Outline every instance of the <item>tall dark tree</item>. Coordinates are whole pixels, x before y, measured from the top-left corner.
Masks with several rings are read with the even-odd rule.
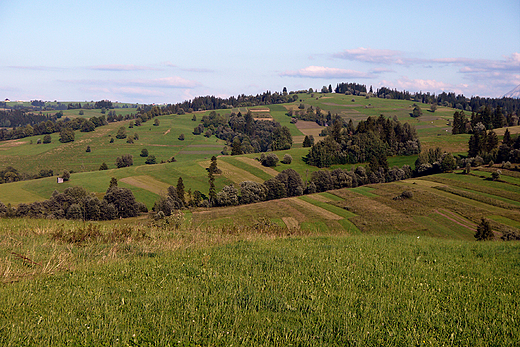
[[[185,188],[184,186],[182,177],[179,177],[178,179],[176,189],[177,187],[177,194],[180,200],[184,206],[186,206],[185,193]]]
[[[240,140],[237,135],[233,141],[231,155],[239,155],[243,154],[243,153]]]
[[[481,222],[477,227],[477,230],[474,236],[478,241],[482,241],[489,240],[493,239],[494,235],[488,220],[482,217]]]

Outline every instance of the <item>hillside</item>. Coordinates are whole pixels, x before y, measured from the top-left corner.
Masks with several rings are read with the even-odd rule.
[[[54,177],[0,185],[0,201],[13,205],[47,199],[55,189],[62,191],[68,186],[80,185],[100,196],[105,192],[111,177],[116,177],[122,186],[132,189],[137,198],[151,207],[165,187],[176,184],[178,177],[182,176],[187,188],[207,192],[207,174],[205,170],[212,155],[219,155],[225,144],[221,139],[192,134],[194,128],[209,111],[191,114],[158,116],[160,126],[154,126],[152,119],[138,127],[128,128],[130,121],[110,123],[89,133],[76,132],[76,141],[62,145],[58,140],[58,134],[52,134],[52,142],[48,144],[36,144],[41,135],[0,143],[0,167],[12,166],[21,172],[37,173],[42,169],[52,169],[55,175],[67,170],[74,172],[69,183],[57,185]],[[301,159],[309,150],[301,147],[305,135],[314,135],[317,141],[322,128],[315,123],[300,121],[294,125],[286,114],[290,110],[295,110],[300,105],[319,107],[325,112],[336,113],[346,119],[352,119],[355,123],[369,116],[397,117],[401,122],[408,122],[416,126],[423,148],[440,147],[450,152],[467,152],[467,135],[449,135],[451,128],[448,124],[453,116],[454,109],[439,107],[434,113],[429,111],[429,105],[419,104],[423,110],[423,116],[416,118],[409,117],[415,102],[333,94],[299,94],[299,99],[295,103],[248,108],[217,110],[221,114],[252,111],[255,117],[267,119],[271,118],[290,129],[294,143],[291,150],[276,152],[281,159],[285,153],[291,154],[294,160],[290,165],[280,165],[273,169],[278,172],[291,167],[304,177],[316,169],[303,163]],[[224,156],[218,158],[226,168],[223,175],[218,176],[216,183],[217,190],[232,182],[238,183],[245,178],[255,181],[262,181],[274,176],[274,171],[268,172],[256,162],[246,158],[257,158],[259,153],[240,156]],[[129,168],[115,169],[115,159],[124,154],[132,154],[135,164]],[[139,156],[143,148],[147,149],[150,155],[155,155],[158,162],[167,161],[173,156],[177,162],[152,165],[145,165],[146,158]],[[114,137],[120,127],[125,127],[128,137],[137,134],[138,138],[133,144],[128,144],[125,139],[120,140]],[[412,165],[416,158],[412,156],[389,158],[390,165]],[[100,116],[92,110],[86,110],[84,117]],[[109,171],[97,171],[104,161],[109,167]],[[77,114],[79,110],[68,110],[69,116]],[[178,140],[180,133],[185,135],[185,141]],[[91,147],[91,152],[86,152],[87,145]],[[133,109],[121,109],[130,113]],[[197,121],[191,120],[195,114]],[[351,167],[343,164],[342,168]]]

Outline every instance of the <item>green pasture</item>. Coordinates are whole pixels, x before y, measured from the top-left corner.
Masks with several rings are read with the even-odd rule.
[[[11,253],[24,254],[36,264],[27,263],[23,271],[29,275],[0,286],[0,304],[3,309],[0,319],[0,345],[7,346],[115,345],[248,345],[379,345],[392,346],[415,345],[515,345],[520,331],[516,322],[519,300],[516,294],[520,281],[520,268],[516,258],[520,252],[519,243],[487,242],[482,243],[413,236],[327,236],[275,238],[259,235],[242,238],[219,233],[157,232],[142,225],[140,229],[158,242],[129,239],[122,245],[91,241],[82,245],[64,244],[50,239],[54,228],[43,222],[31,226],[13,221],[11,228],[1,228],[0,241],[3,245],[0,256],[8,262],[12,271],[18,269],[23,260]],[[25,240],[27,243],[15,243],[10,239]]]

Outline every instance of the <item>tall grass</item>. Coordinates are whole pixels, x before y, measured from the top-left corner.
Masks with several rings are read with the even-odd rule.
[[[24,221],[15,222],[19,231],[2,229],[2,250],[12,238],[20,251],[32,256],[40,264],[50,257],[50,253],[39,254],[45,249],[70,254],[69,269],[24,279],[0,286],[0,344],[8,346],[39,345],[369,345],[515,345],[519,336],[517,288],[520,284],[520,243],[454,241],[412,236],[325,236],[319,237],[285,236],[251,229],[232,234],[223,229],[213,231],[158,229],[150,225],[141,227],[146,237],[86,240],[79,244],[54,237],[52,226],[41,221],[40,228],[49,227],[48,232],[30,232],[38,225],[24,226]],[[100,227],[104,235],[124,226]],[[16,244],[30,239],[40,239],[26,245]],[[73,224],[59,227],[67,229],[82,227]]]

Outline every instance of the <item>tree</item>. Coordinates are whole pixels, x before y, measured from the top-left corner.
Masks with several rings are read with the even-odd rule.
[[[75,134],[73,129],[71,128],[65,127],[60,130],[60,139],[59,141],[63,143],[73,142],[75,139]]]
[[[246,204],[260,202],[266,200],[267,191],[265,185],[256,182],[250,181],[245,181],[240,183],[240,192],[241,190],[240,203],[242,204]]]
[[[149,156],[148,156],[145,162],[145,164],[156,164],[157,162],[155,155],[151,155]]]
[[[86,151],[87,152],[91,152],[91,150],[90,146],[87,146]]]
[[[446,153],[448,154],[445,154],[441,162],[441,168],[443,172],[450,172],[456,168],[457,167],[455,158],[453,156],[451,153]]]
[[[437,109],[437,104],[431,104],[430,109],[431,112],[435,112]]]
[[[132,155],[128,154],[126,154],[119,157],[117,157],[116,160],[116,164],[117,168],[128,167],[133,165],[133,159]]]
[[[194,114],[192,118],[192,121],[196,121],[197,119],[196,115]]]
[[[239,155],[243,154],[243,151],[242,151],[240,139],[239,139],[237,135],[233,141],[231,155]]]
[[[144,147],[141,151],[140,156],[143,157],[148,157],[149,154],[147,149],[145,148]]]
[[[227,186],[226,186],[216,195],[217,203],[220,206],[233,206],[238,205],[238,191],[232,184]]]
[[[51,135],[48,134],[44,135],[43,140],[43,142],[44,144],[51,143],[52,139],[51,140]]]
[[[217,163],[217,158],[214,156],[212,156],[211,161],[209,168],[207,168],[207,171],[211,172],[213,174],[220,174],[223,172],[218,168]]]
[[[99,170],[108,170],[108,167],[106,163],[104,162],[103,162],[100,167]]]
[[[105,201],[109,204],[113,204],[115,208],[118,217],[124,218],[133,217],[137,216],[138,212],[138,205],[132,192],[132,191],[126,188],[113,187],[108,189],[103,199]]]
[[[489,240],[493,239],[494,235],[488,220],[482,217],[481,222],[477,227],[477,230],[474,236],[477,240],[478,241],[482,241]]]
[[[267,167],[272,167],[276,166],[276,165],[279,160],[279,158],[273,153],[271,152],[266,155],[263,153],[262,153],[260,158],[261,164]]]
[[[420,107],[419,106],[415,106],[412,112],[412,117],[416,118],[422,115],[422,111]]]
[[[117,133],[116,138],[121,139],[123,139],[127,137],[126,132],[126,131],[125,127],[120,127]]]
[[[510,132],[509,133],[509,128],[506,128],[506,130],[503,137],[503,144],[508,145],[506,146],[511,146],[513,143]]]
[[[160,124],[160,123],[159,119],[155,118],[154,122],[154,126],[159,126]]]
[[[182,177],[179,177],[177,182],[177,186],[176,186],[178,198],[179,198],[183,205],[184,206],[186,206],[185,193],[185,188],[184,186]]]
[[[134,143],[134,139],[132,137],[128,137],[126,142],[130,144],[133,144]]]
[[[184,141],[185,139],[185,135],[182,133],[181,133],[178,138],[180,141]]]
[[[119,186],[118,185],[118,183],[117,178],[113,177],[112,177],[109,184],[109,188],[108,189],[115,187]]]
[[[305,147],[312,147],[314,144],[314,139],[313,135],[306,135],[303,142],[302,146]]]
[[[64,181],[69,181],[70,179],[70,172],[66,170],[65,170],[62,175],[63,182]]]
[[[285,164],[291,164],[292,160],[292,156],[289,154],[285,154],[282,161],[281,162]]]

